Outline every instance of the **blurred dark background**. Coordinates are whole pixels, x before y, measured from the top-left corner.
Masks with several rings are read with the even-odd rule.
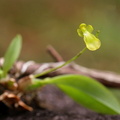
[[[99,37],[102,42],[102,45],[100,49],[94,52],[86,51],[76,62],[79,64],[87,67],[100,69],[105,70],[111,70],[120,73],[120,16],[120,0],[0,0],[0,56],[2,57],[6,51],[7,47],[14,36],[19,33],[23,36],[23,48],[19,59],[26,61],[30,60],[34,60],[41,63],[46,62],[53,62],[52,58],[47,54],[46,49],[47,45],[51,44],[63,57],[66,61],[72,57],[79,51],[84,47],[83,39],[78,36],[76,30],[78,28],[79,24],[84,22],[87,24],[91,24],[96,30],[101,30]]]

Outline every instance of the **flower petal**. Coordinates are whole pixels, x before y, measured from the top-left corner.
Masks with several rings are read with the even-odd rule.
[[[87,25],[89,26],[86,26],[87,31],[91,33],[92,33],[93,29],[94,30],[92,26],[91,25]]]
[[[79,29],[80,27],[80,30],[84,33],[87,29],[86,30],[86,25],[87,24],[84,23],[80,24]]]
[[[77,32],[80,37],[83,37],[83,31],[82,33],[81,29],[77,29]]]

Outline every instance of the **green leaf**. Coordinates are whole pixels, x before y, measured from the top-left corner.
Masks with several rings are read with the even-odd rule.
[[[7,73],[13,65],[19,56],[21,49],[22,44],[21,46],[22,42],[22,38],[21,35],[17,35],[12,41],[10,45],[7,50],[6,55],[5,53],[4,60],[5,60],[3,66],[4,75],[6,76]]]
[[[38,86],[36,85],[33,85],[33,87],[37,86],[37,87],[43,85],[48,84],[53,84],[60,88],[60,89],[70,97],[76,101],[76,102],[80,104],[97,112],[105,114],[120,114],[120,105],[119,103],[112,93],[105,87],[100,83],[93,79],[88,77],[77,75],[62,75],[64,76],[59,76],[51,78],[46,78],[48,79],[44,80],[38,82],[38,79],[37,82]],[[35,81],[34,82],[35,84]]]
[[[120,104],[120,89],[118,88],[108,88],[114,95],[118,100]]]

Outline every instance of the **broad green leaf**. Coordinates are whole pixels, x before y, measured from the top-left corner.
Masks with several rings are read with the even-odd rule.
[[[4,60],[5,60],[3,65],[3,69],[5,76],[6,74],[10,69],[15,62],[19,56],[21,49],[22,39],[21,35],[17,35],[12,41],[10,45],[7,50],[6,55],[5,53]]]
[[[117,100],[118,98],[119,104],[120,102],[120,89],[118,88],[109,88],[109,89],[114,95],[115,96],[116,96]]]
[[[112,93],[105,87],[100,83],[93,79],[88,77],[77,75],[62,75],[64,76],[59,76],[51,78],[47,78],[47,79],[34,82],[33,86],[31,86],[31,88],[38,87],[47,84],[53,84],[57,86],[59,88],[70,97],[76,101],[76,102],[80,104],[97,112],[105,114],[120,114],[120,105],[119,103]]]

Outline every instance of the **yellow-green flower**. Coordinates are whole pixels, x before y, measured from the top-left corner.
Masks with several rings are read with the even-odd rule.
[[[100,48],[101,44],[100,40],[93,34],[92,35],[93,27],[91,25],[87,25],[83,23],[81,24],[80,25],[78,30],[77,28],[78,35],[81,37],[83,37],[87,48],[92,51],[94,51]]]

